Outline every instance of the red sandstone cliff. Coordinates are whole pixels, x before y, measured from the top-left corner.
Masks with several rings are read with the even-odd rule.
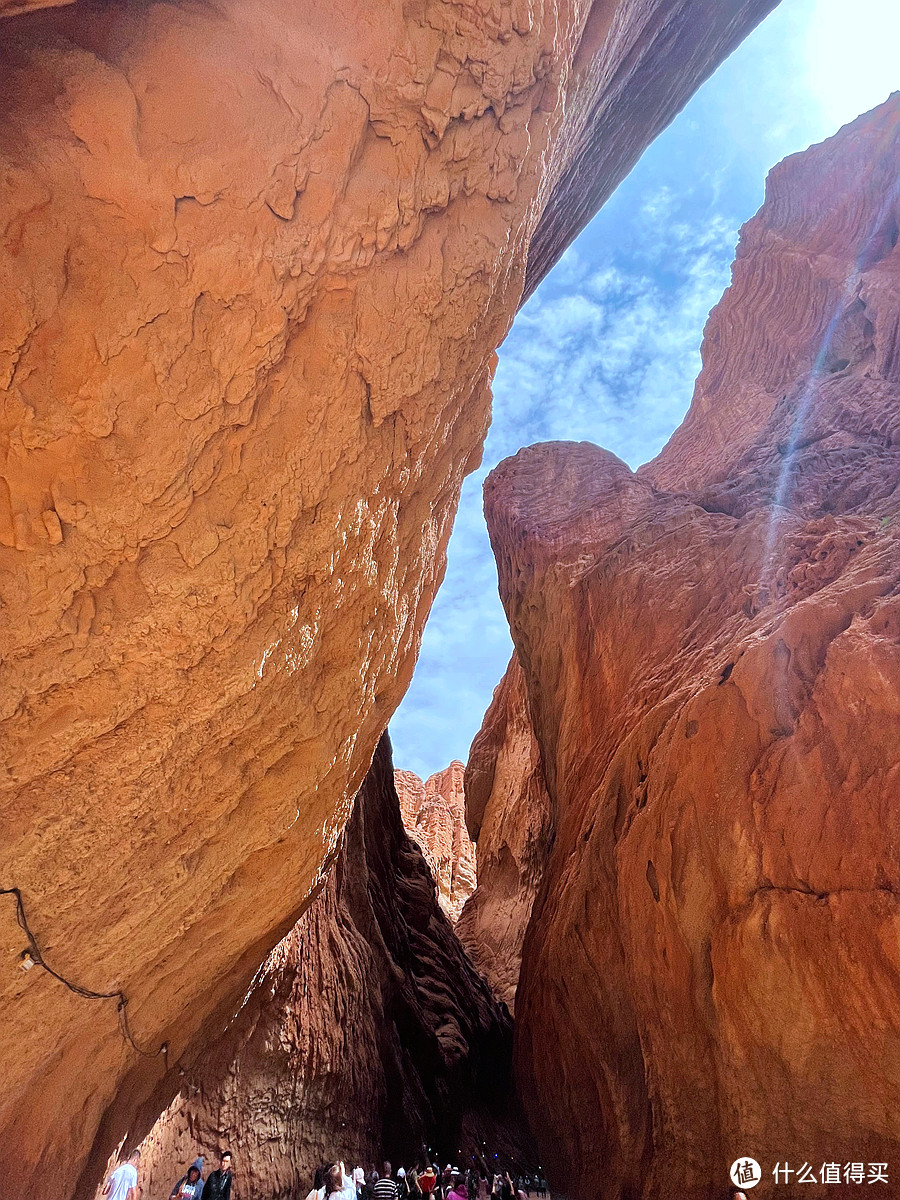
[[[314,904],[268,958],[232,1024],[188,1074],[178,1096],[142,1144],[141,1175],[146,1197],[164,1197],[198,1152],[211,1163],[218,1148],[226,1144],[236,1153],[236,1198],[306,1196],[315,1167],[339,1157],[348,1163],[414,1162],[428,1146],[442,1161],[467,1159],[486,1142],[534,1167],[520,1111],[511,1097],[512,1024],[469,963],[436,901],[428,866],[402,827],[392,776],[390,745],[385,735],[358,796],[338,859]]]
[[[706,326],[701,374],[691,413],[658,459],[635,475],[613,455],[586,443],[533,446],[500,465],[485,484],[485,504],[504,600],[525,679],[555,822],[555,839],[525,941],[516,1008],[517,1065],[545,1160],[558,1187],[574,1197],[704,1198],[726,1194],[731,1160],[751,1153],[765,1168],[757,1196],[775,1196],[774,1163],[900,1162],[900,909],[900,810],[897,805],[900,727],[900,96],[771,173],[763,209],[742,231],[732,285]],[[802,1194],[823,1197],[829,1189],[807,1183]]]
[[[4,765],[0,859],[0,1007],[0,1196],[68,1195],[99,1132],[94,1161],[120,1139],[148,1094],[171,1093],[238,1003],[260,961],[303,911],[338,840],[378,738],[406,688],[436,588],[462,479],[481,456],[494,358],[528,281],[534,283],[664,123],[775,0],[571,0],[474,6],[435,0],[418,5],[222,0],[201,4],[84,3],[7,17],[0,26],[0,390],[0,748]],[[83,991],[74,993],[44,971],[15,969],[28,948]],[[33,941],[18,922],[12,889],[19,889]]]
[[[411,771],[395,770],[395,779],[404,827],[421,848],[436,883],[439,904],[454,924],[476,885],[476,866],[475,847],[467,832],[464,787],[464,768],[462,762],[454,761],[448,768],[431,776],[424,782]]]
[[[476,842],[478,884],[457,922],[456,931],[471,958],[498,996],[513,1013],[520,966],[522,943],[551,842],[552,820],[539,749],[530,720],[524,677],[515,654],[496,690],[481,729],[473,741],[465,774],[466,815],[471,835]]]

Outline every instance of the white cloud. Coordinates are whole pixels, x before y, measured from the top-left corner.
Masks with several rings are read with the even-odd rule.
[[[850,17],[844,0],[785,0],[718,71],[644,156],[632,174],[564,256],[519,315],[501,351],[494,391],[494,417],[481,470],[467,481],[451,543],[447,575],[428,624],[413,685],[391,725],[397,763],[426,775],[465,755],[512,649],[497,591],[495,570],[481,511],[481,484],[489,468],[521,447],[543,439],[592,440],[615,452],[634,468],[655,455],[684,415],[700,365],[699,346],[707,313],[727,284],[738,224],[750,217],[762,199],[765,173],[774,162],[828,135],[899,86],[900,1],[859,0]]]
[[[735,224],[720,214],[708,211],[699,222],[674,218],[678,207],[671,189],[667,185],[644,200],[633,223],[630,235],[641,250],[627,262],[586,260],[582,253],[577,274],[570,270],[565,286],[542,286],[521,313],[502,351],[494,389],[495,425],[488,445],[489,457],[500,456],[534,440],[592,439],[618,454],[634,468],[657,453],[686,409],[699,366],[700,335],[706,316],[728,282],[728,269],[736,238]]]
[[[633,237],[648,249],[622,265],[569,250],[552,276],[523,309],[502,349],[494,389],[494,420],[486,446],[484,465],[465,485],[451,544],[447,575],[426,629],[419,665],[410,690],[391,727],[397,764],[426,776],[456,757],[464,759],[513,647],[497,591],[496,572],[482,513],[482,482],[488,471],[502,458],[537,440],[596,440],[635,466],[656,454],[686,409],[699,363],[699,338],[706,315],[726,284],[735,236],[733,223],[714,213],[695,223],[673,220],[674,201],[665,187],[649,197],[639,210]]]

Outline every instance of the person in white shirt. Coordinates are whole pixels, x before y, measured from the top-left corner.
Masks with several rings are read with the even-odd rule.
[[[139,1193],[137,1168],[140,1160],[140,1151],[135,1149],[126,1162],[121,1164],[109,1177],[101,1194],[109,1200],[137,1200]]]
[[[332,1164],[323,1171],[323,1185],[317,1192],[318,1200],[357,1200],[356,1186],[351,1178],[346,1175],[344,1163],[340,1162]],[[311,1200],[311,1196],[306,1199]]]

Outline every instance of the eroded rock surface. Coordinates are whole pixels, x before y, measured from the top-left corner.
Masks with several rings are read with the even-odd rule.
[[[388,1154],[396,1163],[413,1161],[429,1146],[444,1160],[468,1157],[489,1140],[531,1164],[529,1145],[511,1086],[512,1024],[469,962],[436,900],[428,865],[404,831],[392,778],[390,745],[385,735],[360,792],[336,864],[315,902],[270,956],[226,1035],[190,1070],[179,1095],[142,1144],[142,1174],[146,1196],[165,1196],[197,1152],[211,1159],[227,1143],[235,1153],[239,1196],[282,1198],[307,1195],[314,1167],[338,1157],[368,1166]]]
[[[338,839],[378,738],[408,684],[463,479],[480,457],[495,353],[521,298],[529,245],[537,230],[544,249],[528,268],[534,281],[669,116],[775,0],[571,0],[474,6],[435,0],[418,5],[226,0],[204,4],[87,2],[4,19],[0,65],[0,389],[0,601],[1,889],[20,889],[34,941],[27,944],[11,896],[0,897],[0,1063],[0,1194],[69,1196],[90,1150],[105,1157],[151,1092],[158,1100],[221,1031],[261,960],[304,910]],[[66,979],[109,1000],[85,999],[41,970],[16,970],[30,944]],[[116,997],[127,997],[128,1041]]]
[[[474,963],[489,982],[497,996],[514,1012],[523,939],[551,843],[552,820],[539,749],[532,727],[524,678],[518,657],[514,654],[470,749],[465,775],[466,813],[470,835],[476,842],[478,885],[463,910],[455,929]]]
[[[475,848],[466,828],[464,781],[464,765],[456,760],[443,771],[435,773],[424,782],[411,771],[395,770],[395,780],[404,826],[422,850],[436,883],[439,903],[452,922],[456,923],[464,905],[476,887],[476,863]]]
[[[751,1153],[765,1168],[756,1196],[778,1195],[771,1172],[776,1163],[895,1162],[900,1158],[900,992],[900,809],[900,537],[900,96],[827,141],[773,170],[762,210],[743,230],[731,287],[706,326],[701,376],[691,413],[658,459],[636,475],[611,454],[588,444],[535,445],[500,465],[486,482],[486,513],[554,812],[555,840],[526,937],[516,1007],[517,1065],[552,1184],[573,1197],[710,1197],[726,1194],[730,1162]],[[821,1184],[805,1184],[805,1195],[825,1196]]]

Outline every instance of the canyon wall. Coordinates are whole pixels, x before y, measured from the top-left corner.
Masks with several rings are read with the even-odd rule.
[[[523,672],[514,654],[470,749],[465,775],[465,797],[468,828],[476,845],[478,884],[457,922],[456,931],[471,958],[499,998],[514,1012],[523,939],[552,839],[552,821],[539,748],[533,732]]]
[[[315,1167],[337,1158],[369,1168],[387,1154],[396,1164],[416,1162],[426,1146],[445,1161],[471,1157],[486,1142],[532,1166],[521,1114],[511,1099],[512,1024],[468,961],[437,901],[428,865],[404,831],[392,778],[390,743],[384,735],[357,799],[335,866],[311,907],[270,955],[226,1034],[188,1070],[179,1094],[142,1144],[141,1176],[147,1197],[164,1197],[197,1154],[203,1153],[210,1168],[220,1147],[227,1146],[235,1153],[235,1196],[281,1199],[307,1195]]]
[[[476,887],[476,861],[474,845],[467,831],[464,788],[464,765],[455,760],[443,771],[435,773],[424,782],[411,771],[395,770],[395,781],[404,826],[420,847],[434,877],[440,906],[453,923],[457,921],[464,905]]]
[[[320,885],[379,737],[409,682],[425,618],[440,580],[461,481],[481,457],[495,354],[528,282],[532,286],[660,128],[775,0],[576,0],[471,5],[453,0],[381,4],[216,0],[209,4],[90,0],[23,14],[7,2],[0,28],[0,390],[0,645],[0,741],[5,772],[0,793],[0,1008],[0,1196],[70,1196],[89,1154],[95,1165],[129,1131],[146,1103],[166,1106],[186,1069],[220,1036],[260,962],[295,922]],[[17,970],[24,951],[51,969]]]
[[[689,416],[658,459],[635,474],[612,454],[586,443],[537,445],[500,464],[485,483],[485,506],[505,604],[524,677],[553,811],[555,837],[525,940],[516,1007],[516,1066],[553,1186],[572,1197],[709,1198],[728,1195],[731,1161],[751,1154],[764,1168],[756,1197],[782,1195],[771,1174],[776,1163],[811,1164],[817,1180],[825,1163],[889,1162],[894,1194],[900,1151],[900,808],[900,268],[900,95],[771,173],[761,211],[742,231],[731,284],[704,331],[703,364]],[[833,1191],[815,1181],[795,1190],[813,1198]]]

